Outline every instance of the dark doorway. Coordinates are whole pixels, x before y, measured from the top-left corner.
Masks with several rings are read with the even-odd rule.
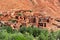
[[[36,18],[32,18],[32,23],[36,23]]]
[[[38,23],[40,27],[41,25],[43,28],[43,23]]]
[[[18,16],[16,16],[15,19],[18,19]]]
[[[44,23],[44,27],[46,27],[46,23]]]
[[[19,26],[22,27],[22,25]]]
[[[49,23],[49,19],[47,19],[47,23]]]

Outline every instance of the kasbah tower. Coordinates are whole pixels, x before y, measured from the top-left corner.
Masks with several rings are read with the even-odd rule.
[[[2,22],[3,24],[11,26],[13,29],[17,29],[22,26],[27,26],[25,27],[31,26],[35,26],[41,28],[46,28],[50,30],[51,29],[56,30],[60,29],[60,0],[1,0],[0,3],[0,27]]]

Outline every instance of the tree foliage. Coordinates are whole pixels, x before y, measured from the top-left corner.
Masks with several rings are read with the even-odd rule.
[[[26,26],[21,27],[18,31],[14,29],[13,30],[10,26],[2,25],[2,27],[0,27],[0,40],[60,40],[60,30],[55,32],[53,30],[49,31],[47,29],[39,28],[32,26],[34,27],[24,27]]]

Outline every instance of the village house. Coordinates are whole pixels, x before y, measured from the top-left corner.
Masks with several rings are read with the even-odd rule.
[[[19,27],[24,26],[28,27],[28,26],[35,26],[40,28],[48,28],[51,27],[51,25],[59,26],[58,25],[54,23],[54,18],[52,18],[51,16],[46,16],[41,14],[41,13],[38,12],[34,12],[30,10],[19,10],[19,11],[14,11],[14,12],[12,12],[11,11],[9,12],[7,11],[7,12],[1,12],[5,14],[0,14],[0,21],[1,23],[11,26],[13,29],[18,29]],[[60,20],[59,19],[55,19],[57,21],[59,22]],[[12,13],[14,13],[12,14]],[[50,26],[49,25],[50,25]],[[54,27],[54,26],[53,27]]]

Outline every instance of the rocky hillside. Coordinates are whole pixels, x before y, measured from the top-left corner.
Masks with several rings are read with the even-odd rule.
[[[32,9],[32,13],[26,14],[26,17],[27,15],[31,15],[32,14],[32,16],[36,15],[36,14],[38,15],[41,14],[45,16],[48,16],[54,19],[60,19],[60,0],[2,0],[0,1],[0,11],[2,14],[9,13],[9,15],[8,15],[7,17],[4,18],[4,17],[1,17],[0,20],[4,20],[7,19],[8,16],[10,17],[8,19],[11,19],[11,16],[15,16],[16,13],[15,14],[13,13],[11,14],[11,12],[10,11],[14,11],[14,12],[21,11],[21,10],[25,10],[24,13],[26,10],[30,10],[30,13]],[[56,23],[55,21],[52,21],[53,23]],[[27,21],[28,19],[26,19]],[[59,24],[60,25],[60,23]],[[52,27],[52,26],[50,25]],[[28,12],[27,12],[28,13]],[[10,16],[9,15],[10,15]],[[19,23],[18,24],[19,24]],[[58,23],[57,24],[58,24]],[[49,25],[49,24],[48,24]]]
[[[30,10],[42,12],[45,14],[48,14],[54,17],[57,16],[55,17],[59,17],[60,13],[60,0],[1,0],[0,3],[0,11],[8,11],[13,9],[17,10],[18,9],[25,10],[29,9]]]

